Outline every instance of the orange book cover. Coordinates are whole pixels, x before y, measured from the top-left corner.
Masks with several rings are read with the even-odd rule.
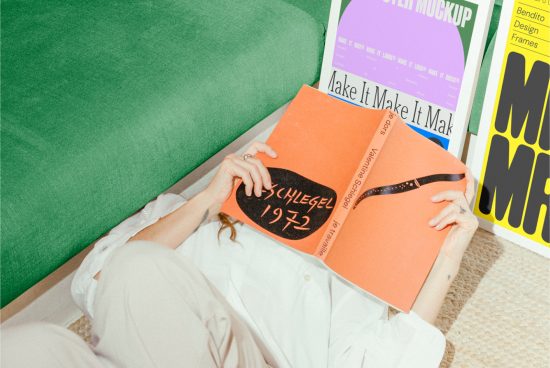
[[[270,172],[273,184],[271,190],[264,189],[261,197],[246,196],[243,183],[238,183],[230,197],[223,206],[222,211],[267,234],[289,247],[316,257],[337,274],[365,291],[404,312],[410,310],[436,258],[449,228],[437,232],[427,222],[445,207],[446,203],[432,203],[431,196],[444,190],[466,190],[465,168],[462,162],[435,144],[412,130],[393,111],[365,109],[336,99],[305,85],[299,92],[267,141],[279,155],[274,159],[262,154],[258,155]]]

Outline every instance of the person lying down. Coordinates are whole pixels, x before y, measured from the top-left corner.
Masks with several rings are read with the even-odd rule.
[[[381,302],[357,290],[320,265],[247,226],[230,223],[224,215],[218,216],[221,205],[230,195],[235,178],[243,178],[247,195],[261,195],[262,188],[270,189],[270,175],[255,154],[261,151],[275,158],[277,154],[267,145],[255,142],[244,156],[228,155],[208,188],[189,200],[174,194],[161,195],[136,214],[119,225],[98,242],[77,271],[72,284],[72,293],[77,304],[90,319],[93,327],[93,347],[89,348],[80,338],[68,330],[50,325],[29,325],[3,331],[4,355],[10,367],[48,366],[69,367],[270,367],[284,368],[438,367],[445,349],[445,337],[433,325],[446,293],[458,270],[463,254],[477,227],[477,221],[469,209],[474,187],[469,172],[467,192],[443,192],[432,199],[437,202],[446,201],[450,204],[427,225],[439,230],[447,226],[452,227],[432,270],[411,312],[388,318],[388,307]]]

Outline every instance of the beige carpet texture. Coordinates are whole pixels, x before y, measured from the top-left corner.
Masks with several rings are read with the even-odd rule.
[[[445,333],[447,340],[447,348],[441,366],[445,368],[511,367],[516,368],[550,368],[550,260],[544,258],[486,231],[479,229],[464,257],[461,269],[448,294],[436,324]],[[90,342],[90,323],[83,316],[68,328]]]

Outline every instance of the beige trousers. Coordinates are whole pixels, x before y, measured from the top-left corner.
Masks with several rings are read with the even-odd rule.
[[[194,265],[174,251],[156,244],[141,241],[132,242],[116,251],[103,269],[97,291],[94,308],[93,333],[97,339],[94,348],[88,347],[81,338],[64,328],[49,324],[33,324],[1,329],[1,366],[10,368],[23,367],[167,367],[267,367],[263,357],[250,332],[223,298]]]

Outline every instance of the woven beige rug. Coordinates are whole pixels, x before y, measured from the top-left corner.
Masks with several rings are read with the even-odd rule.
[[[436,324],[447,336],[447,348],[441,367],[464,368],[492,367],[531,368],[550,368],[550,260],[545,259],[512,243],[497,237],[483,230],[479,230],[473,240],[466,254],[460,271],[448,294]],[[68,327],[90,343],[90,324],[83,316]]]

